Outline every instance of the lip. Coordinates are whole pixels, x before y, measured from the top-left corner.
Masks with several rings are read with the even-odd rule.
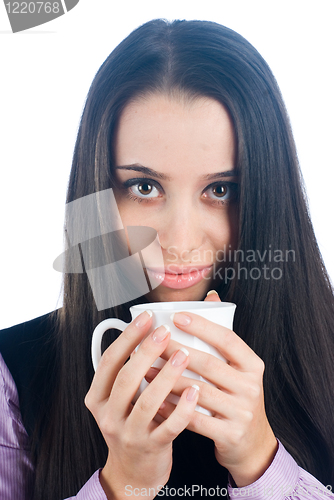
[[[150,271],[161,274],[163,273],[166,274],[175,275],[188,274],[191,272],[198,271],[202,271],[203,269],[207,269],[212,267],[212,264],[202,265],[200,266],[195,264],[190,266],[179,266],[172,264],[170,264],[165,267],[152,267],[148,268]]]
[[[146,268],[149,275],[160,281],[162,285],[168,288],[177,289],[183,289],[188,288],[198,283],[207,276],[210,272],[212,265],[207,266],[195,266],[189,267],[182,266],[180,267],[174,266],[173,273],[167,271],[163,268],[157,269],[159,268]],[[191,273],[190,271],[193,269]]]

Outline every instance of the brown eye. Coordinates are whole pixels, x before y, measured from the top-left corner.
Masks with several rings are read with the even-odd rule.
[[[124,182],[122,186],[129,194],[130,199],[133,195],[141,201],[153,201],[158,198],[159,198],[159,194],[162,190],[160,185],[154,181],[149,179],[129,179],[128,181]]]
[[[227,186],[223,185],[213,186],[212,190],[215,196],[219,197],[223,197],[226,196],[227,190]]]
[[[143,195],[147,195],[151,193],[152,191],[152,185],[149,185],[151,184],[144,182],[146,183],[139,183],[138,186],[138,191]]]

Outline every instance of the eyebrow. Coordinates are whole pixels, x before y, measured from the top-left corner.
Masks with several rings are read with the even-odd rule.
[[[164,173],[158,172],[150,168],[137,164],[128,165],[116,166],[115,169],[127,170],[131,170],[141,172],[150,176],[163,180],[171,182],[172,178]],[[238,171],[234,169],[234,170],[223,171],[221,172],[216,172],[212,174],[206,174],[200,177],[201,180],[206,180],[208,181],[228,177],[237,177],[240,175]]]

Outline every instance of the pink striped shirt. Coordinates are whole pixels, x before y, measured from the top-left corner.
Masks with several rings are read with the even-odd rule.
[[[14,381],[1,355],[0,356],[0,500],[30,500],[34,476],[34,472],[29,453],[28,436],[22,422],[17,391]],[[233,488],[229,483],[228,492],[231,500],[246,498],[250,500],[281,500],[285,499],[302,500],[334,500],[334,495],[310,474],[298,466],[292,457],[279,441],[278,450],[272,463],[262,476],[254,483],[243,488]],[[108,500],[99,481],[99,470],[98,469],[76,495],[67,500]],[[217,484],[216,494],[212,495],[213,491],[201,491],[201,485],[187,485],[176,495],[174,491],[165,491],[163,496],[193,496],[195,492],[204,496],[221,496],[224,486]],[[125,497],[131,496],[131,491],[134,497],[136,493],[129,488],[125,493]]]

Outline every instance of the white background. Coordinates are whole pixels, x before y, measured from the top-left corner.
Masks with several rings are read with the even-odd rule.
[[[201,0],[137,1],[101,0],[80,0],[79,4],[67,14],[46,24],[20,33],[12,34],[3,1],[0,5],[0,167],[1,181],[0,212],[1,216],[0,265],[1,273],[0,328],[16,324],[48,312],[61,305],[59,299],[61,275],[52,269],[53,260],[63,251],[62,229],[66,188],[77,129],[87,92],[96,71],[115,46],[136,27],[152,18],[213,20],[238,31],[258,49],[270,65],[279,83],[290,115],[308,195],[312,218],[321,251],[332,280],[334,280],[333,229],[334,168],[333,142],[334,88],[333,65],[334,32],[332,24],[332,0],[282,0]]]

